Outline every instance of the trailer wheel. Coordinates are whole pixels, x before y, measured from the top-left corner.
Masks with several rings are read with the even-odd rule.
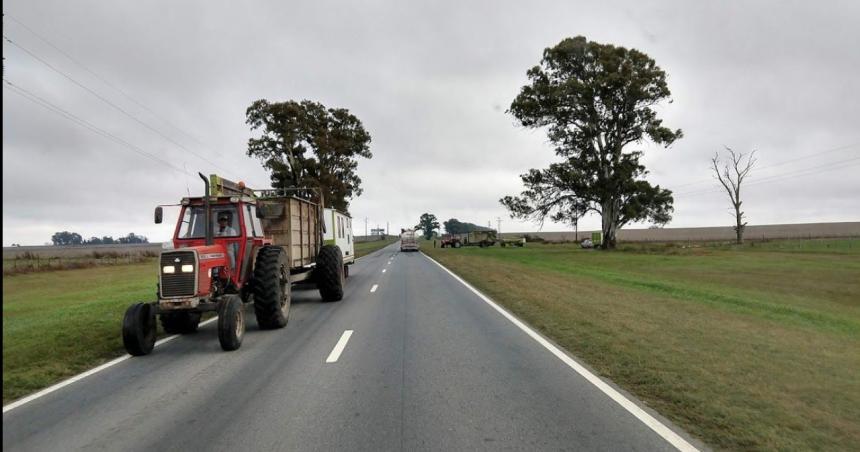
[[[271,329],[282,328],[287,324],[291,302],[289,271],[286,254],[282,247],[268,246],[262,248],[258,253],[254,270],[253,282],[254,304],[255,313],[258,325],[263,329]]]
[[[324,245],[320,250],[316,260],[315,279],[322,299],[327,302],[334,301],[340,301],[343,297],[344,278],[343,267],[343,259],[340,248],[335,245]]]
[[[137,303],[129,307],[124,314],[122,329],[123,344],[127,352],[134,356],[142,356],[151,353],[154,347],[156,336],[156,328],[155,309],[151,304]]]
[[[218,313],[218,334],[220,344],[223,350],[230,351],[238,349],[241,345],[245,330],[244,312],[242,300],[238,295],[225,295],[219,306]]]
[[[165,313],[160,315],[161,324],[165,332],[169,334],[186,334],[196,332],[201,318],[202,313],[196,312],[175,312],[173,313]]]

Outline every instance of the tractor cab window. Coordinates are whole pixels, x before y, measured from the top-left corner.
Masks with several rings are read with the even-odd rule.
[[[245,204],[247,210],[244,212],[245,220],[246,234],[249,236],[258,237],[262,237],[264,236],[261,223],[259,219],[256,215],[256,206],[252,204]]]
[[[234,205],[226,206],[212,206],[211,211],[211,223],[214,237],[235,237],[239,236],[239,232],[238,213]],[[205,238],[205,207],[201,206],[185,207],[185,209],[178,237],[179,239],[200,238]]]

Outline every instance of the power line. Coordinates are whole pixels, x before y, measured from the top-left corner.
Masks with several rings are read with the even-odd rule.
[[[150,108],[139,101],[111,82],[82,63],[49,40],[13,16],[6,14],[6,16],[45,43],[63,55],[71,61],[102,82],[106,85],[119,93],[135,104],[148,112],[161,121],[190,139],[201,145],[205,145],[200,140],[162,117]]]
[[[815,157],[824,154],[849,149],[860,145],[860,142],[850,144],[831,148],[817,152],[793,159],[787,160],[763,167],[757,168],[755,169],[758,171],[775,167],[790,163]],[[674,189],[687,186],[696,185],[708,182],[708,183],[713,181],[713,179],[704,179],[696,181],[673,186]]]
[[[848,159],[829,163],[808,168],[801,169],[786,173],[769,176],[758,180],[753,180],[744,186],[751,186],[799,177],[803,177],[809,175],[854,166],[860,163],[860,156]],[[679,196],[691,196],[723,190],[719,187],[675,194]],[[858,162],[845,165],[847,162]]]
[[[14,93],[68,120],[101,136],[128,148],[137,153],[167,166],[176,171],[188,175],[189,173],[154,155],[137,146],[132,144],[101,128],[59,107],[23,88],[16,85],[6,79],[3,79],[6,85]]]
[[[20,49],[55,72],[59,74],[70,81],[93,95],[102,101],[136,122],[147,128],[178,147],[196,156],[214,167],[231,174],[231,172],[223,168],[199,154],[187,148],[149,125],[88,87],[66,74],[32,52],[3,35],[4,39],[11,44]]]

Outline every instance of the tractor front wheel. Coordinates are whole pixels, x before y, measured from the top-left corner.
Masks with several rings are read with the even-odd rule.
[[[335,245],[324,245],[320,250],[316,260],[316,267],[314,276],[322,299],[327,302],[335,301],[339,301],[343,298],[344,288],[344,272],[343,257],[340,248]]]
[[[151,353],[154,347],[156,336],[156,329],[155,308],[152,304],[140,303],[136,303],[128,308],[124,315],[122,329],[123,344],[127,352],[134,356],[142,356]]]
[[[224,351],[232,351],[238,349],[241,345],[245,330],[244,312],[242,300],[238,295],[225,295],[219,306],[218,315],[218,333],[220,345]]]

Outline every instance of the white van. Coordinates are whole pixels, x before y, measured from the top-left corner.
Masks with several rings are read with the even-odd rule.
[[[355,263],[354,238],[350,216],[339,211],[329,208],[324,208],[325,228],[325,237],[324,244],[332,244],[336,245],[340,248],[343,255],[344,267],[344,272],[348,277],[348,266]]]

